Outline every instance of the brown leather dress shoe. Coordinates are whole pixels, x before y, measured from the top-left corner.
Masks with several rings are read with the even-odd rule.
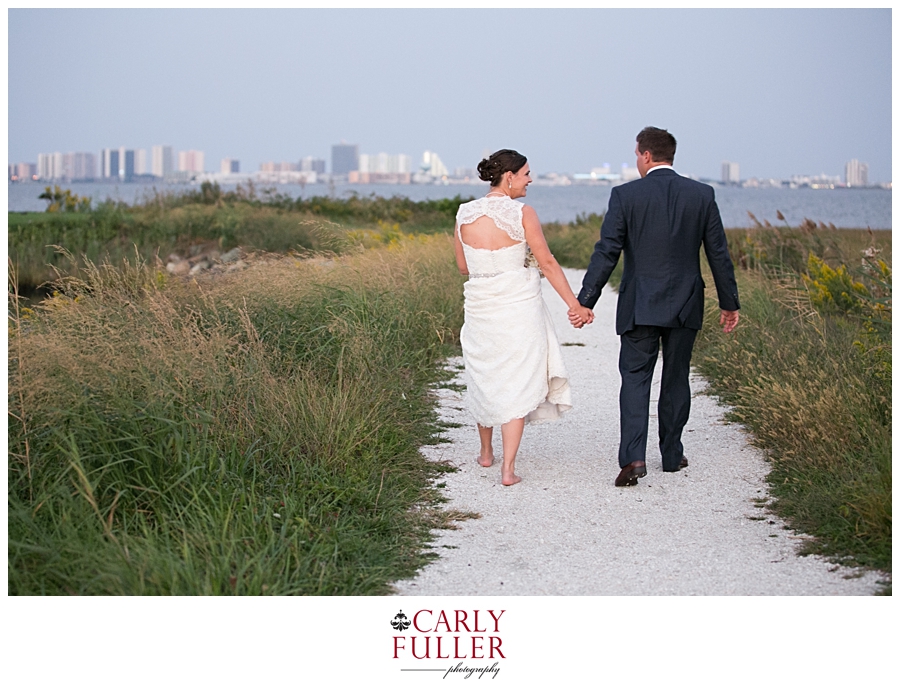
[[[688,461],[686,457],[682,457],[678,467],[676,469],[672,470],[665,470],[665,472],[676,472],[688,466]]]
[[[622,469],[615,481],[615,486],[620,487],[637,485],[637,479],[646,476],[646,465],[644,461],[634,461]]]

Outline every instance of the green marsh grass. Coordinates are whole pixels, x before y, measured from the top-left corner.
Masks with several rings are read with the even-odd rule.
[[[805,549],[845,562],[891,572],[892,543],[891,384],[890,233],[826,229],[809,222],[799,229],[763,227],[728,231],[732,255],[740,266],[736,271],[742,306],[740,325],[732,336],[723,336],[717,324],[718,311],[713,288],[708,288],[707,317],[694,353],[694,364],[710,380],[710,390],[731,407],[729,418],[748,426],[754,443],[765,451],[772,466],[770,477],[773,510],[786,518],[795,529],[814,536]]]
[[[223,192],[217,184],[204,183],[198,190],[182,194],[152,193],[134,206],[108,201],[88,210],[17,213],[8,213],[8,252],[18,268],[20,290],[27,295],[56,277],[51,265],[70,274],[74,265],[57,253],[56,245],[79,258],[74,268],[85,267],[85,259],[96,264],[106,259],[115,263],[133,256],[136,245],[142,259],[152,264],[157,257],[164,260],[172,252],[185,256],[193,246],[214,246],[223,252],[235,247],[270,252],[346,251],[348,244],[343,232],[355,230],[379,230],[382,225],[396,225],[400,233],[451,233],[456,210],[463,198],[417,202],[401,197],[386,198],[353,196],[344,200],[327,197],[292,198],[270,189],[242,188]]]
[[[83,269],[58,284],[58,294],[19,314],[11,325],[8,401],[16,419],[9,421],[9,594],[376,594],[388,592],[388,582],[411,573],[429,558],[422,551],[432,528],[448,524],[454,516],[437,510],[438,492],[429,484],[443,467],[424,460],[417,447],[437,439],[428,384],[444,379],[439,364],[454,343],[461,322],[460,283],[447,236],[408,238],[387,247],[328,260],[259,255],[246,271],[188,283],[173,279],[133,258],[125,269],[106,264]]]

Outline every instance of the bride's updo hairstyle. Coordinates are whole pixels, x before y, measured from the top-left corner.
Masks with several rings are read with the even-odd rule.
[[[495,152],[487,158],[482,160],[477,167],[480,179],[484,181],[488,181],[492,187],[497,187],[500,183],[503,175],[509,171],[516,173],[527,163],[527,158],[514,150],[502,149]]]

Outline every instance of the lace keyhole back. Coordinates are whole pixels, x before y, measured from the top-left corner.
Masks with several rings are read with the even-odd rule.
[[[507,197],[485,197],[480,199],[461,205],[457,215],[457,227],[471,224],[483,216],[491,219],[496,227],[505,232],[509,237],[517,242],[525,242],[525,236],[524,227],[522,221],[522,204]],[[460,241],[462,237],[460,232]]]
[[[457,233],[463,248],[470,276],[475,277],[493,275],[523,268],[526,245],[524,227],[522,223],[522,204],[507,197],[486,197],[461,205],[457,214]],[[496,249],[484,249],[470,246],[463,240],[461,226],[473,224],[482,217],[489,218],[497,228],[506,233],[516,244],[506,246]]]
[[[474,249],[496,250],[512,246],[519,242],[512,239],[506,231],[498,227],[493,219],[488,216],[480,216],[471,223],[467,223],[459,225],[460,239],[463,244]]]

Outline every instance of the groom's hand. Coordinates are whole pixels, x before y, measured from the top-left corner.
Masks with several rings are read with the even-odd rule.
[[[573,327],[580,329],[586,324],[592,323],[594,319],[594,314],[592,310],[579,304],[570,308],[568,312],[568,317]]]
[[[731,311],[721,310],[720,323],[723,327],[723,332],[727,334],[732,332],[737,326],[739,319],[739,311],[737,310]]]

